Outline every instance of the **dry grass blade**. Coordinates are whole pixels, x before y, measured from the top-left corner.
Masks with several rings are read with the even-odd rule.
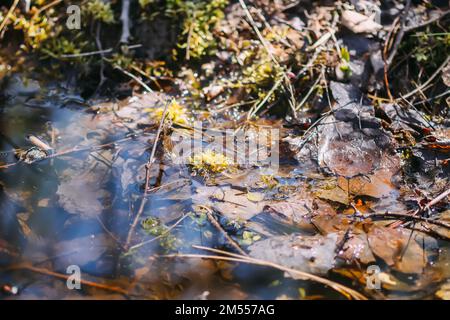
[[[207,216],[209,220],[213,225],[217,229],[222,233],[230,244],[241,254],[245,256],[248,256],[248,254],[234,241],[215,219],[212,214],[212,210],[206,206],[200,205],[201,208],[205,209]]]
[[[146,203],[148,191],[149,182],[150,178],[150,169],[153,162],[156,151],[156,149],[159,139],[160,134],[161,134],[165,119],[166,118],[169,104],[170,103],[166,102],[159,126],[154,140],[152,149],[151,154],[148,161],[146,165],[146,169],[144,191],[144,195],[141,201],[140,206],[138,212],[135,217],[128,233],[125,245],[124,247],[128,249],[132,239],[134,231],[136,227],[143,212]]]
[[[404,99],[408,98],[420,91],[429,85],[433,79],[437,77],[445,66],[449,63],[450,59],[450,57],[447,57],[446,59],[439,67],[431,76],[430,78],[418,87],[405,95],[403,95],[399,98],[396,100]]]
[[[8,12],[4,18],[0,26],[0,39],[2,39],[4,35],[4,31],[7,29],[4,29],[9,20],[9,17],[13,12],[17,6],[19,2],[19,0],[15,0],[11,7],[10,8]]]
[[[17,269],[26,270],[37,273],[60,279],[67,280],[72,276],[70,275],[62,274],[43,268],[34,266],[28,263],[22,263],[9,268],[7,270],[12,270]],[[121,288],[116,286],[112,286],[104,284],[86,280],[80,279],[80,284],[90,287],[104,290],[121,294],[128,295],[127,290]]]
[[[221,260],[232,261],[256,265],[271,267],[294,275],[302,279],[314,281],[323,284],[332,288],[346,297],[350,299],[361,300],[368,300],[365,296],[358,292],[350,288],[330,280],[305,272],[285,267],[275,263],[237,254],[231,253],[226,251],[200,246],[193,245],[194,248],[211,252],[222,254],[223,255],[212,255],[190,254],[181,254],[165,255],[161,257],[199,258]]]

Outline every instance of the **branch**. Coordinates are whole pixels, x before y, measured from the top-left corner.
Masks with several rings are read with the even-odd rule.
[[[13,12],[17,6],[19,2],[19,0],[15,0],[11,7],[10,8],[8,12],[4,18],[4,19],[0,25],[0,39],[2,39],[4,35],[6,29],[4,29],[9,20],[9,17]]]
[[[130,23],[129,18],[130,4],[130,0],[123,0],[122,3],[122,9],[120,19],[122,23],[122,32],[120,40],[120,44],[121,43],[127,44],[130,37]]]
[[[286,267],[272,262],[241,255],[228,252],[221,250],[200,246],[193,245],[193,248],[221,254],[223,255],[184,254],[175,254],[158,256],[164,258],[195,258],[219,260],[239,262],[249,264],[270,267],[280,270],[299,277],[300,279],[314,281],[330,287],[348,298],[352,298],[356,300],[368,300],[365,296],[354,290],[336,282],[302,271]]]
[[[146,169],[145,177],[144,194],[142,199],[140,205],[138,212],[135,217],[127,236],[126,242],[124,247],[128,250],[130,248],[130,244],[132,240],[133,234],[136,227],[143,212],[146,203],[150,178],[150,169],[153,162],[156,151],[156,148],[158,143],[159,137],[161,133],[167,113],[169,104],[167,101],[166,103],[163,114],[159,125],[153,145],[150,157],[145,167]]]
[[[405,31],[405,26],[408,13],[410,8],[411,2],[411,0],[407,0],[406,2],[405,9],[403,10],[400,29],[396,37],[395,41],[393,45],[393,48],[388,58],[387,59],[386,63],[388,67],[390,66],[395,56],[401,41],[404,35]]]

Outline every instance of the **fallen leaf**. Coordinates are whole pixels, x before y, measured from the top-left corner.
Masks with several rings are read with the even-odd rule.
[[[37,207],[48,207],[49,205],[50,199],[48,198],[44,198],[39,200],[37,205],[39,206]]]
[[[312,216],[319,215],[334,215],[335,213],[334,209],[327,203],[315,198],[313,194],[305,189],[301,189],[293,195],[285,200],[268,202],[265,208],[266,209],[283,217],[286,222],[293,224],[298,224],[302,225],[311,223],[310,220]]]
[[[263,260],[269,261],[294,269],[317,274],[324,274],[330,269],[334,267],[335,261],[335,252],[338,234],[330,234],[326,236],[317,235],[311,236],[306,236],[295,234],[286,236],[280,236],[274,237],[254,243],[249,248],[251,256]]]
[[[253,202],[259,202],[263,200],[264,200],[265,196],[264,193],[256,192],[248,192],[247,195],[247,199]]]
[[[210,101],[215,98],[224,91],[224,87],[220,85],[211,85],[209,86],[204,88],[203,91],[207,99],[207,101]]]
[[[374,33],[380,30],[382,26],[374,21],[372,17],[368,17],[355,11],[349,10],[343,10],[341,17],[341,23],[346,27],[355,33]]]
[[[344,259],[350,263],[357,261],[365,265],[375,262],[375,258],[370,249],[369,246],[366,234],[362,233],[351,233],[348,240],[344,244],[342,249],[339,253],[339,257]],[[341,234],[343,237],[344,235],[342,232]]]
[[[439,299],[446,300],[450,300],[450,282],[446,282],[448,283],[443,284],[440,288],[435,294]]]
[[[248,199],[247,193],[227,186],[219,187],[200,186],[196,189],[197,193],[192,196],[193,204],[206,205],[219,212],[226,217],[233,220],[243,220],[245,221],[250,219],[257,214],[263,211],[265,203],[264,201],[254,202]]]
[[[427,258],[419,244],[410,235],[412,231],[400,228],[396,229],[385,227],[374,226],[368,230],[368,239],[369,245],[374,255],[381,259],[388,265],[401,272],[409,274],[421,274],[426,265]]]
[[[102,234],[98,235],[90,235],[69,240],[62,241],[56,244],[55,243],[53,254],[58,257],[56,263],[64,269],[71,265],[83,266],[91,262],[97,261],[109,248],[114,247],[109,236]]]

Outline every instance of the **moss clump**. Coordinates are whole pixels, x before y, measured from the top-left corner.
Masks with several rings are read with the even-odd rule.
[[[26,49],[25,45],[33,49],[37,49],[41,47],[42,43],[47,39],[55,36],[54,28],[56,19],[55,17],[48,17],[45,15],[33,15],[30,17],[24,14],[17,15],[12,15],[10,18],[13,22],[14,29],[22,31],[24,39],[24,46],[22,46],[22,49]]]
[[[212,150],[209,150],[193,156],[189,158],[189,163],[191,167],[194,174],[198,174],[202,176],[207,176],[211,174],[214,174],[222,172],[228,169],[232,164],[231,160],[222,154],[216,152]]]
[[[185,50],[185,56],[187,60],[192,59],[198,59],[211,54],[217,49],[217,43],[214,36],[214,30],[217,24],[224,16],[223,10],[228,3],[228,0],[196,1],[191,1],[169,0],[167,4],[166,14],[170,16],[179,19],[180,16],[184,17],[181,35],[180,35],[178,47]],[[176,50],[175,53],[175,59],[176,57]]]
[[[107,2],[104,2],[100,0],[95,0],[93,1],[87,1],[86,7],[86,11],[88,15],[92,17],[95,20],[100,21],[107,24],[110,24],[115,22],[114,13],[111,7],[111,4]]]
[[[160,220],[154,217],[149,217],[144,219],[141,224],[143,229],[149,234],[155,237],[160,237],[160,246],[166,250],[174,250],[178,244],[177,238],[170,233],[169,229],[166,225],[162,224]]]
[[[165,121],[169,121],[173,123],[185,125],[188,124],[187,109],[180,104],[174,99],[173,99],[167,108],[167,111]],[[157,122],[160,122],[162,118],[164,113],[165,107],[153,109],[146,109]]]
[[[242,239],[239,239],[239,243],[242,245],[248,246],[257,241],[261,239],[261,236],[254,232],[250,231],[244,231],[242,234]]]
[[[261,175],[260,180],[260,184],[264,187],[270,189],[272,189],[278,186],[279,185],[279,181],[272,175]]]

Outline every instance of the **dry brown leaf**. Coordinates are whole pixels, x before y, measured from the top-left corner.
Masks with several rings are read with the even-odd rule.
[[[352,31],[356,33],[374,33],[380,30],[382,26],[374,21],[373,18],[363,15],[355,11],[349,10],[344,10],[341,16],[341,21],[343,25]]]
[[[410,237],[412,231],[404,229],[397,229],[373,226],[368,232],[368,239],[369,245],[374,255],[384,260],[386,264],[401,272],[409,274],[421,274],[427,262],[427,258],[419,244],[415,241],[414,236]]]
[[[326,236],[319,235],[309,236],[294,234],[286,236],[278,236],[257,242],[249,247],[251,256],[264,260],[270,261],[291,268],[317,274],[325,274],[329,269],[333,268],[335,261],[335,251],[338,235],[334,233]]]
[[[270,212],[274,212],[282,216],[289,223],[293,223],[302,225],[306,224],[310,224],[310,218],[315,215],[334,215],[335,213],[334,209],[327,203],[315,198],[313,194],[306,190],[302,189],[292,196],[287,199],[280,201],[272,201],[268,202],[266,207]]]
[[[230,186],[220,187],[213,187],[204,186],[197,188],[197,193],[192,196],[193,203],[196,204],[208,206],[219,212],[226,217],[230,219],[244,220],[245,221],[250,219],[257,214],[263,211],[265,203],[264,201],[254,202],[248,199],[247,193],[228,187]]]

